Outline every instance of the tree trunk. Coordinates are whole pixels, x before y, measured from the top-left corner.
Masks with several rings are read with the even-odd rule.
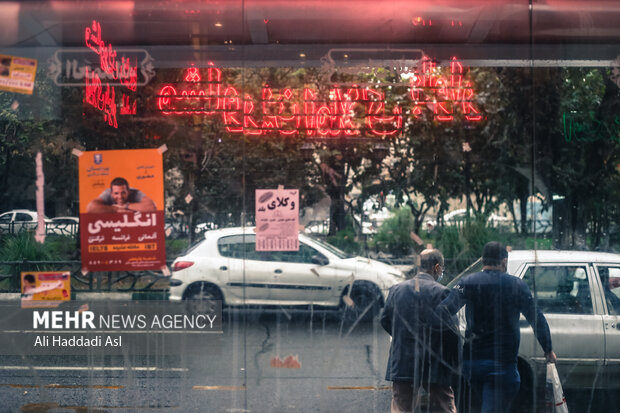
[[[574,196],[568,196],[564,199],[553,204],[553,242],[554,248],[562,249],[586,250],[586,226],[587,220],[585,214],[578,201]]]
[[[339,160],[336,165],[333,165],[333,169],[337,172],[337,181],[332,183],[329,179],[326,191],[330,197],[331,201],[330,208],[330,212],[329,235],[334,235],[339,231],[343,230],[345,226],[345,192],[346,180],[345,161]]]

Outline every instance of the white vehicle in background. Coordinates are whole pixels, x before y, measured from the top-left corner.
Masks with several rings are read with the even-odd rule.
[[[442,215],[445,226],[459,226],[465,223],[467,216],[467,209],[458,209]],[[508,229],[512,228],[513,224],[512,220],[510,218],[493,213],[487,219],[488,225],[494,228],[504,228]],[[424,228],[429,232],[435,229],[438,225],[437,219],[427,219]],[[473,217],[473,210],[469,212]]]
[[[223,300],[223,305],[234,306],[250,305],[313,306],[345,309],[352,318],[364,317],[378,314],[391,286],[406,279],[402,272],[386,264],[366,258],[351,256],[327,243],[299,233],[299,251],[256,251],[256,236],[252,227],[223,229],[205,232],[205,239],[195,246],[185,255],[177,258],[172,265],[173,273],[170,282],[170,301],[191,300]]]
[[[6,233],[15,234],[24,231],[32,231],[36,230],[38,223],[38,215],[36,211],[34,211],[23,209],[17,209],[0,214],[0,233]],[[44,217],[44,221],[46,225],[51,222],[47,217]]]
[[[51,219],[47,226],[47,234],[63,235],[72,236],[77,235],[79,231],[79,218],[75,217],[63,216],[61,217],[56,217]]]

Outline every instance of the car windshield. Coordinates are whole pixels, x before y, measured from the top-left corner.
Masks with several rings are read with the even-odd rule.
[[[479,258],[465,269],[453,278],[447,282],[446,286],[450,288],[454,287],[458,282],[461,278],[468,274],[478,272],[482,270],[482,263],[481,258]]]
[[[317,243],[324,248],[341,259],[351,258],[355,256],[353,255],[345,252],[326,242],[318,238],[312,237],[310,237],[313,241]]]

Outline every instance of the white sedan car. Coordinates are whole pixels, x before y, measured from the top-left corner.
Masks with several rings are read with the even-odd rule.
[[[38,223],[38,216],[36,211],[21,209],[17,209],[0,214],[0,233],[18,233],[24,231],[32,231],[36,230]],[[50,220],[46,217],[43,218],[46,225],[50,223]]]
[[[74,217],[64,216],[62,217],[58,217],[52,218],[50,222],[47,226],[47,234],[66,235],[73,236],[78,234],[79,228],[79,217]]]
[[[351,256],[324,242],[299,233],[299,251],[256,251],[255,242],[256,236],[251,227],[223,229],[205,232],[205,239],[190,250],[187,254],[176,259],[173,264],[173,272],[170,284],[170,300],[177,301],[191,299],[222,300],[224,305],[234,306],[245,305],[264,305],[341,307],[354,318],[376,315],[383,303],[391,286],[405,279],[402,272],[386,264],[365,258]]]

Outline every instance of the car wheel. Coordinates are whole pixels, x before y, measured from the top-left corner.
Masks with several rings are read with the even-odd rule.
[[[184,296],[184,300],[186,301],[186,307],[189,313],[196,314],[206,314],[215,312],[218,307],[219,307],[217,301],[223,301],[222,295],[218,287],[212,284],[206,283],[198,283],[190,286]]]
[[[544,411],[544,394],[538,391],[534,386],[532,374],[529,367],[520,359],[518,362],[518,369],[521,382],[519,391],[512,404],[511,408],[511,412],[516,413],[527,413],[540,411]]]
[[[381,294],[378,288],[372,284],[363,282],[353,284],[350,294],[346,291],[344,292],[341,306],[344,320],[352,323],[358,321],[369,321],[378,316],[381,308]]]

